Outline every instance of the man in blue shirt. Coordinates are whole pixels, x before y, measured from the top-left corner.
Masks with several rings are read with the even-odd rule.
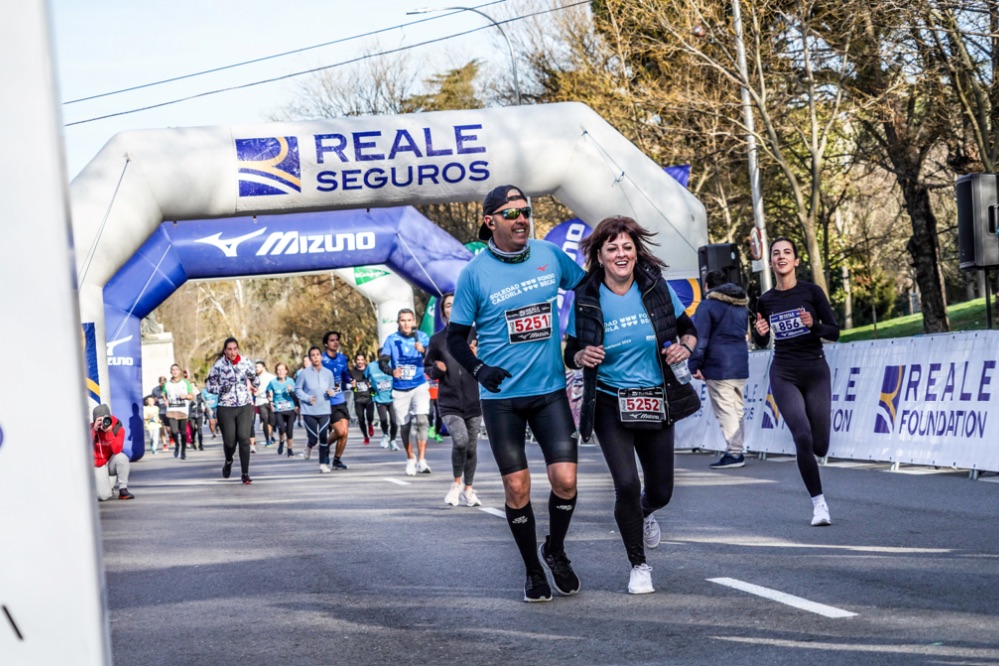
[[[325,350],[322,360],[323,366],[330,370],[334,378],[333,395],[329,397],[330,409],[330,439],[336,442],[334,456],[331,465],[329,460],[320,460],[320,465],[327,464],[334,470],[339,469],[346,470],[347,466],[342,462],[341,457],[346,447],[350,419],[346,404],[344,392],[352,383],[352,379],[349,373],[349,362],[345,354],[339,352],[341,335],[339,331],[329,331],[324,334],[323,343]]]
[[[565,391],[565,374],[561,356],[557,301],[558,289],[572,290],[584,277],[584,271],[554,244],[529,238],[531,209],[521,189],[510,184],[497,187],[485,197],[479,238],[488,242],[487,249],[474,257],[464,268],[458,278],[447,337],[449,352],[481,383],[480,394],[483,417],[492,450],[504,482],[507,520],[527,570],[524,598],[527,602],[548,601],[552,599],[546,568],[558,593],[573,595],[581,588],[564,550],[564,542],[576,501],[577,444],[574,435],[575,429]],[[549,499],[550,534],[539,550],[530,493],[531,481],[525,450],[525,430],[529,424],[543,452],[552,489]],[[466,340],[473,324],[478,333],[478,358],[473,354]]]
[[[388,357],[382,370],[393,377],[392,399],[397,420],[403,432],[403,443],[407,457],[406,475],[412,476],[418,473],[430,474],[431,470],[425,459],[429,427],[430,396],[428,383],[424,370],[424,356],[429,343],[427,334],[415,328],[415,313],[407,308],[399,311],[397,320],[398,330],[386,338],[381,351]],[[414,455],[409,431],[417,441],[418,461]]]

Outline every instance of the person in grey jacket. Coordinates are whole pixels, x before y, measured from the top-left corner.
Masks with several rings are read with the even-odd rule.
[[[210,392],[218,396],[217,419],[222,435],[225,460],[222,471],[223,478],[230,478],[234,454],[238,443],[242,484],[250,484],[251,480],[248,472],[250,456],[250,441],[254,417],[253,398],[260,384],[253,363],[240,356],[238,342],[233,336],[225,340],[222,353],[212,368],[206,380],[206,386]]]
[[[323,365],[323,351],[317,346],[312,346],[309,351],[310,366],[301,370],[297,376],[295,394],[300,402],[300,409],[307,434],[307,445],[304,457],[309,461],[313,449],[318,442],[320,449],[320,473],[330,473],[328,433],[331,415],[329,400],[334,394],[335,379],[333,373]]]
[[[744,435],[744,389],[748,375],[748,295],[739,285],[727,282],[724,274],[718,270],[707,273],[706,280],[708,291],[694,314],[693,320],[698,332],[698,342],[688,363],[689,368],[694,377],[705,381],[714,413],[721,426],[726,443],[726,452],[709,466],[714,469],[731,469],[744,467],[745,461],[743,449]]]

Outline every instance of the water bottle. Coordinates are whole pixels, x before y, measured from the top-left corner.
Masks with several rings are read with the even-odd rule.
[[[692,376],[685,360],[681,360],[670,364],[670,367],[678,383],[682,385],[687,384],[691,381]],[[668,340],[663,343],[663,348],[667,349],[673,342]]]

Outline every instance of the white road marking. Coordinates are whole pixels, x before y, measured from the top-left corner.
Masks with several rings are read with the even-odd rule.
[[[401,486],[407,486],[412,484],[410,482],[399,479],[388,477],[386,477],[382,480]]]
[[[935,644],[913,644],[909,643],[893,644],[862,644],[839,642],[802,641],[734,636],[712,636],[713,639],[753,645],[765,645],[789,648],[799,648],[807,650],[822,650],[842,652],[861,652],[868,653],[924,655],[943,657],[985,660],[999,660],[999,650],[991,648],[972,648]],[[981,660],[972,663],[986,663]]]
[[[742,591],[785,604],[799,609],[814,613],[830,618],[846,618],[858,615],[852,612],[815,602],[779,591],[730,578],[712,578],[707,581]]]
[[[737,538],[715,537],[673,537],[673,541],[678,542],[717,544],[746,547],[829,549],[843,550],[853,552],[865,552],[891,554],[939,554],[953,552],[952,549],[940,548],[918,548],[866,545],[821,544],[811,543],[801,543],[787,540],[747,536],[741,536]]]
[[[505,512],[491,507],[479,507],[479,510],[489,514],[503,518],[507,518]]]

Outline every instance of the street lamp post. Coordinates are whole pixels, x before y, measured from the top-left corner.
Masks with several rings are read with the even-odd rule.
[[[510,41],[500,24],[487,14],[475,8],[460,6],[451,6],[453,7],[435,8],[423,8],[414,10],[407,12],[407,15],[413,15],[452,10],[473,12],[487,19],[500,33],[506,42],[511,60],[513,83],[515,94],[515,101],[516,105],[521,105],[521,100],[515,55]]]

